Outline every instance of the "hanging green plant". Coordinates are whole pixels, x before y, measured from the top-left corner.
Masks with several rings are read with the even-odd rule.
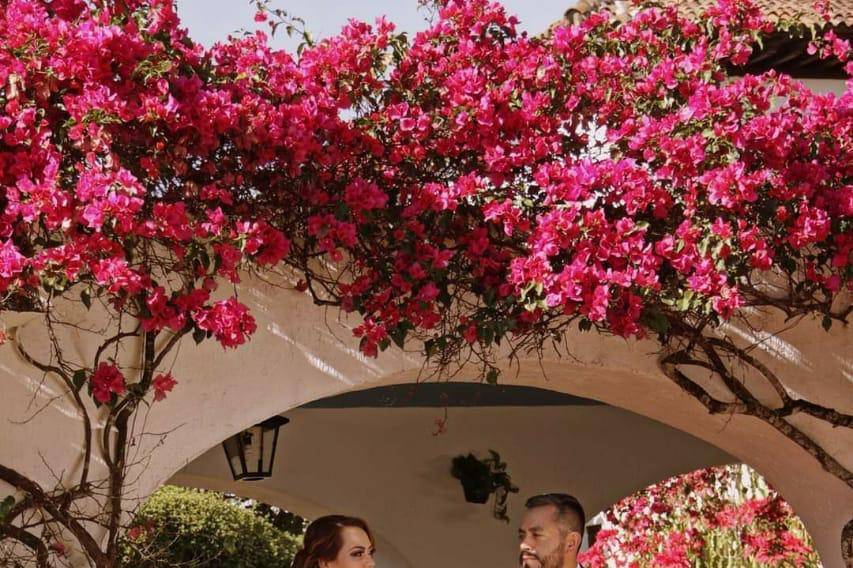
[[[505,522],[510,522],[507,513],[507,500],[509,493],[517,493],[520,489],[513,484],[510,475],[506,472],[507,464],[502,461],[498,452],[490,449],[488,458],[481,459],[471,453],[454,457],[452,461],[451,475],[461,481],[466,501],[472,503],[484,504],[488,501],[491,495],[495,495],[493,510],[494,517]]]

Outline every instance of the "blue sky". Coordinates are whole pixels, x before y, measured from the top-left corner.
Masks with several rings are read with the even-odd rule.
[[[316,39],[335,34],[350,17],[371,22],[378,16],[383,15],[396,24],[399,31],[416,32],[425,26],[423,12],[418,11],[418,0],[271,0],[270,7],[283,9],[303,19]],[[242,29],[256,29],[257,25],[253,22],[254,9],[248,0],[178,0],[178,11],[183,23],[189,30],[192,38],[208,46],[219,40],[224,40],[229,33]],[[514,13],[522,20],[521,28],[532,33],[544,31],[548,25],[558,19],[576,0],[502,0],[509,12]],[[278,33],[273,43],[278,47],[294,49],[298,41],[290,39],[283,33]]]

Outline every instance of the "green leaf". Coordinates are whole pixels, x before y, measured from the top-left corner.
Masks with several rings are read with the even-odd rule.
[[[205,340],[207,335],[205,331],[199,328],[195,328],[192,334],[193,339],[197,345],[201,343],[201,342]]]
[[[339,220],[346,220],[348,217],[350,212],[349,208],[344,201],[341,201],[336,204],[335,209],[335,217]]]
[[[666,316],[662,313],[658,311],[650,311],[652,310],[644,312],[641,318],[642,323],[646,325],[650,329],[660,334],[666,334],[670,328],[670,324]]]
[[[436,345],[436,341],[433,339],[429,339],[424,342],[424,351],[427,357],[429,357],[435,354],[437,350]]]
[[[72,377],[72,381],[75,388],[78,393],[86,381],[87,375],[86,371],[82,369],[77,369],[79,370],[75,371]]]
[[[407,329],[401,325],[389,332],[389,335],[393,341],[398,347],[403,348],[404,346],[405,340],[407,333]]]
[[[498,383],[499,373],[498,369],[492,368],[487,373],[485,377],[487,383],[494,385]]]
[[[488,307],[493,307],[495,303],[496,295],[496,289],[489,287],[491,288],[486,289],[485,294],[484,292],[483,298],[485,302]]]
[[[80,299],[87,309],[91,309],[91,292],[88,288],[80,291]]]
[[[682,297],[677,300],[675,304],[676,309],[680,311],[687,311],[691,308],[693,299],[695,294],[692,290],[685,290]]]
[[[782,254],[779,259],[779,263],[786,272],[791,273],[795,272],[797,268],[796,261],[787,254]]]
[[[211,265],[211,258],[208,252],[205,247],[200,247],[198,253],[198,258],[205,270],[209,270]]]
[[[0,525],[4,522],[6,516],[12,508],[16,502],[13,496],[10,495],[6,497],[0,503]]]

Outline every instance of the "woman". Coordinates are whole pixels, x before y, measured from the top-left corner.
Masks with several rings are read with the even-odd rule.
[[[362,519],[340,515],[330,515],[316,519],[308,526],[303,541],[303,547],[296,555],[292,564],[293,568],[374,568],[375,564],[374,560],[375,548],[373,537],[366,523]]]

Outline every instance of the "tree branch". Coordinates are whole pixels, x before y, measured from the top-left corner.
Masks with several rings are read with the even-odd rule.
[[[32,550],[36,556],[36,566],[39,568],[48,568],[49,552],[44,542],[39,538],[26,530],[10,524],[0,525],[0,534],[5,535],[18,541]]]
[[[681,388],[705,406],[711,414],[729,413],[755,417],[765,422],[814,457],[826,471],[853,488],[853,474],[837,461],[821,446],[802,431],[786,421],[779,411],[768,408],[759,401],[736,379],[728,371],[716,351],[703,349],[710,359],[714,369],[738,401],[727,403],[716,399],[676,368],[678,364],[693,364],[686,351],[678,351],[660,359],[659,365],[666,376]],[[700,347],[708,344],[700,340]]]
[[[138,326],[131,332],[126,332],[118,333],[104,341],[98,348],[95,355],[93,366],[95,370],[99,363],[104,350],[110,345],[129,337],[138,336],[139,326]]]
[[[782,417],[801,412],[830,423],[834,426],[839,427],[853,428],[853,416],[839,412],[833,409],[805,400],[792,398],[784,384],[767,366],[744,350],[726,341],[716,338],[708,338],[707,341],[715,348],[721,349],[757,370],[771,385],[780,397],[782,407],[773,411],[779,416]]]
[[[78,521],[61,510],[57,505],[57,500],[55,496],[48,495],[38,484],[13,469],[0,464],[0,479],[6,482],[31,496],[34,502],[45,510],[58,522],[68,529],[75,537],[90,558],[99,566],[109,566],[108,556],[102,551],[94,539],[85,528]]]
[[[90,468],[93,435],[92,428],[91,419],[77,387],[65,371],[59,367],[52,365],[45,364],[37,360],[26,351],[15,333],[12,341],[16,350],[23,359],[33,366],[45,373],[52,373],[60,377],[71,393],[82,419],[84,432],[84,455],[82,469],[80,479],[80,486],[85,487],[88,482],[88,476]]]
[[[721,401],[715,398],[699,385],[693,381],[678,369],[676,365],[688,363],[684,358],[684,352],[677,352],[667,356],[660,360],[659,364],[665,375],[675,383],[683,390],[704,405],[710,414],[732,414],[745,412],[746,406],[742,404]]]
[[[119,410],[115,421],[116,437],[114,444],[114,458],[110,467],[109,490],[110,514],[109,520],[107,554],[111,558],[115,558],[117,554],[118,537],[121,518],[127,447],[128,423],[136,408],[139,399],[134,397]],[[151,383],[155,367],[154,363],[156,359],[156,332],[143,332],[144,341],[142,375],[140,382],[144,392]]]

